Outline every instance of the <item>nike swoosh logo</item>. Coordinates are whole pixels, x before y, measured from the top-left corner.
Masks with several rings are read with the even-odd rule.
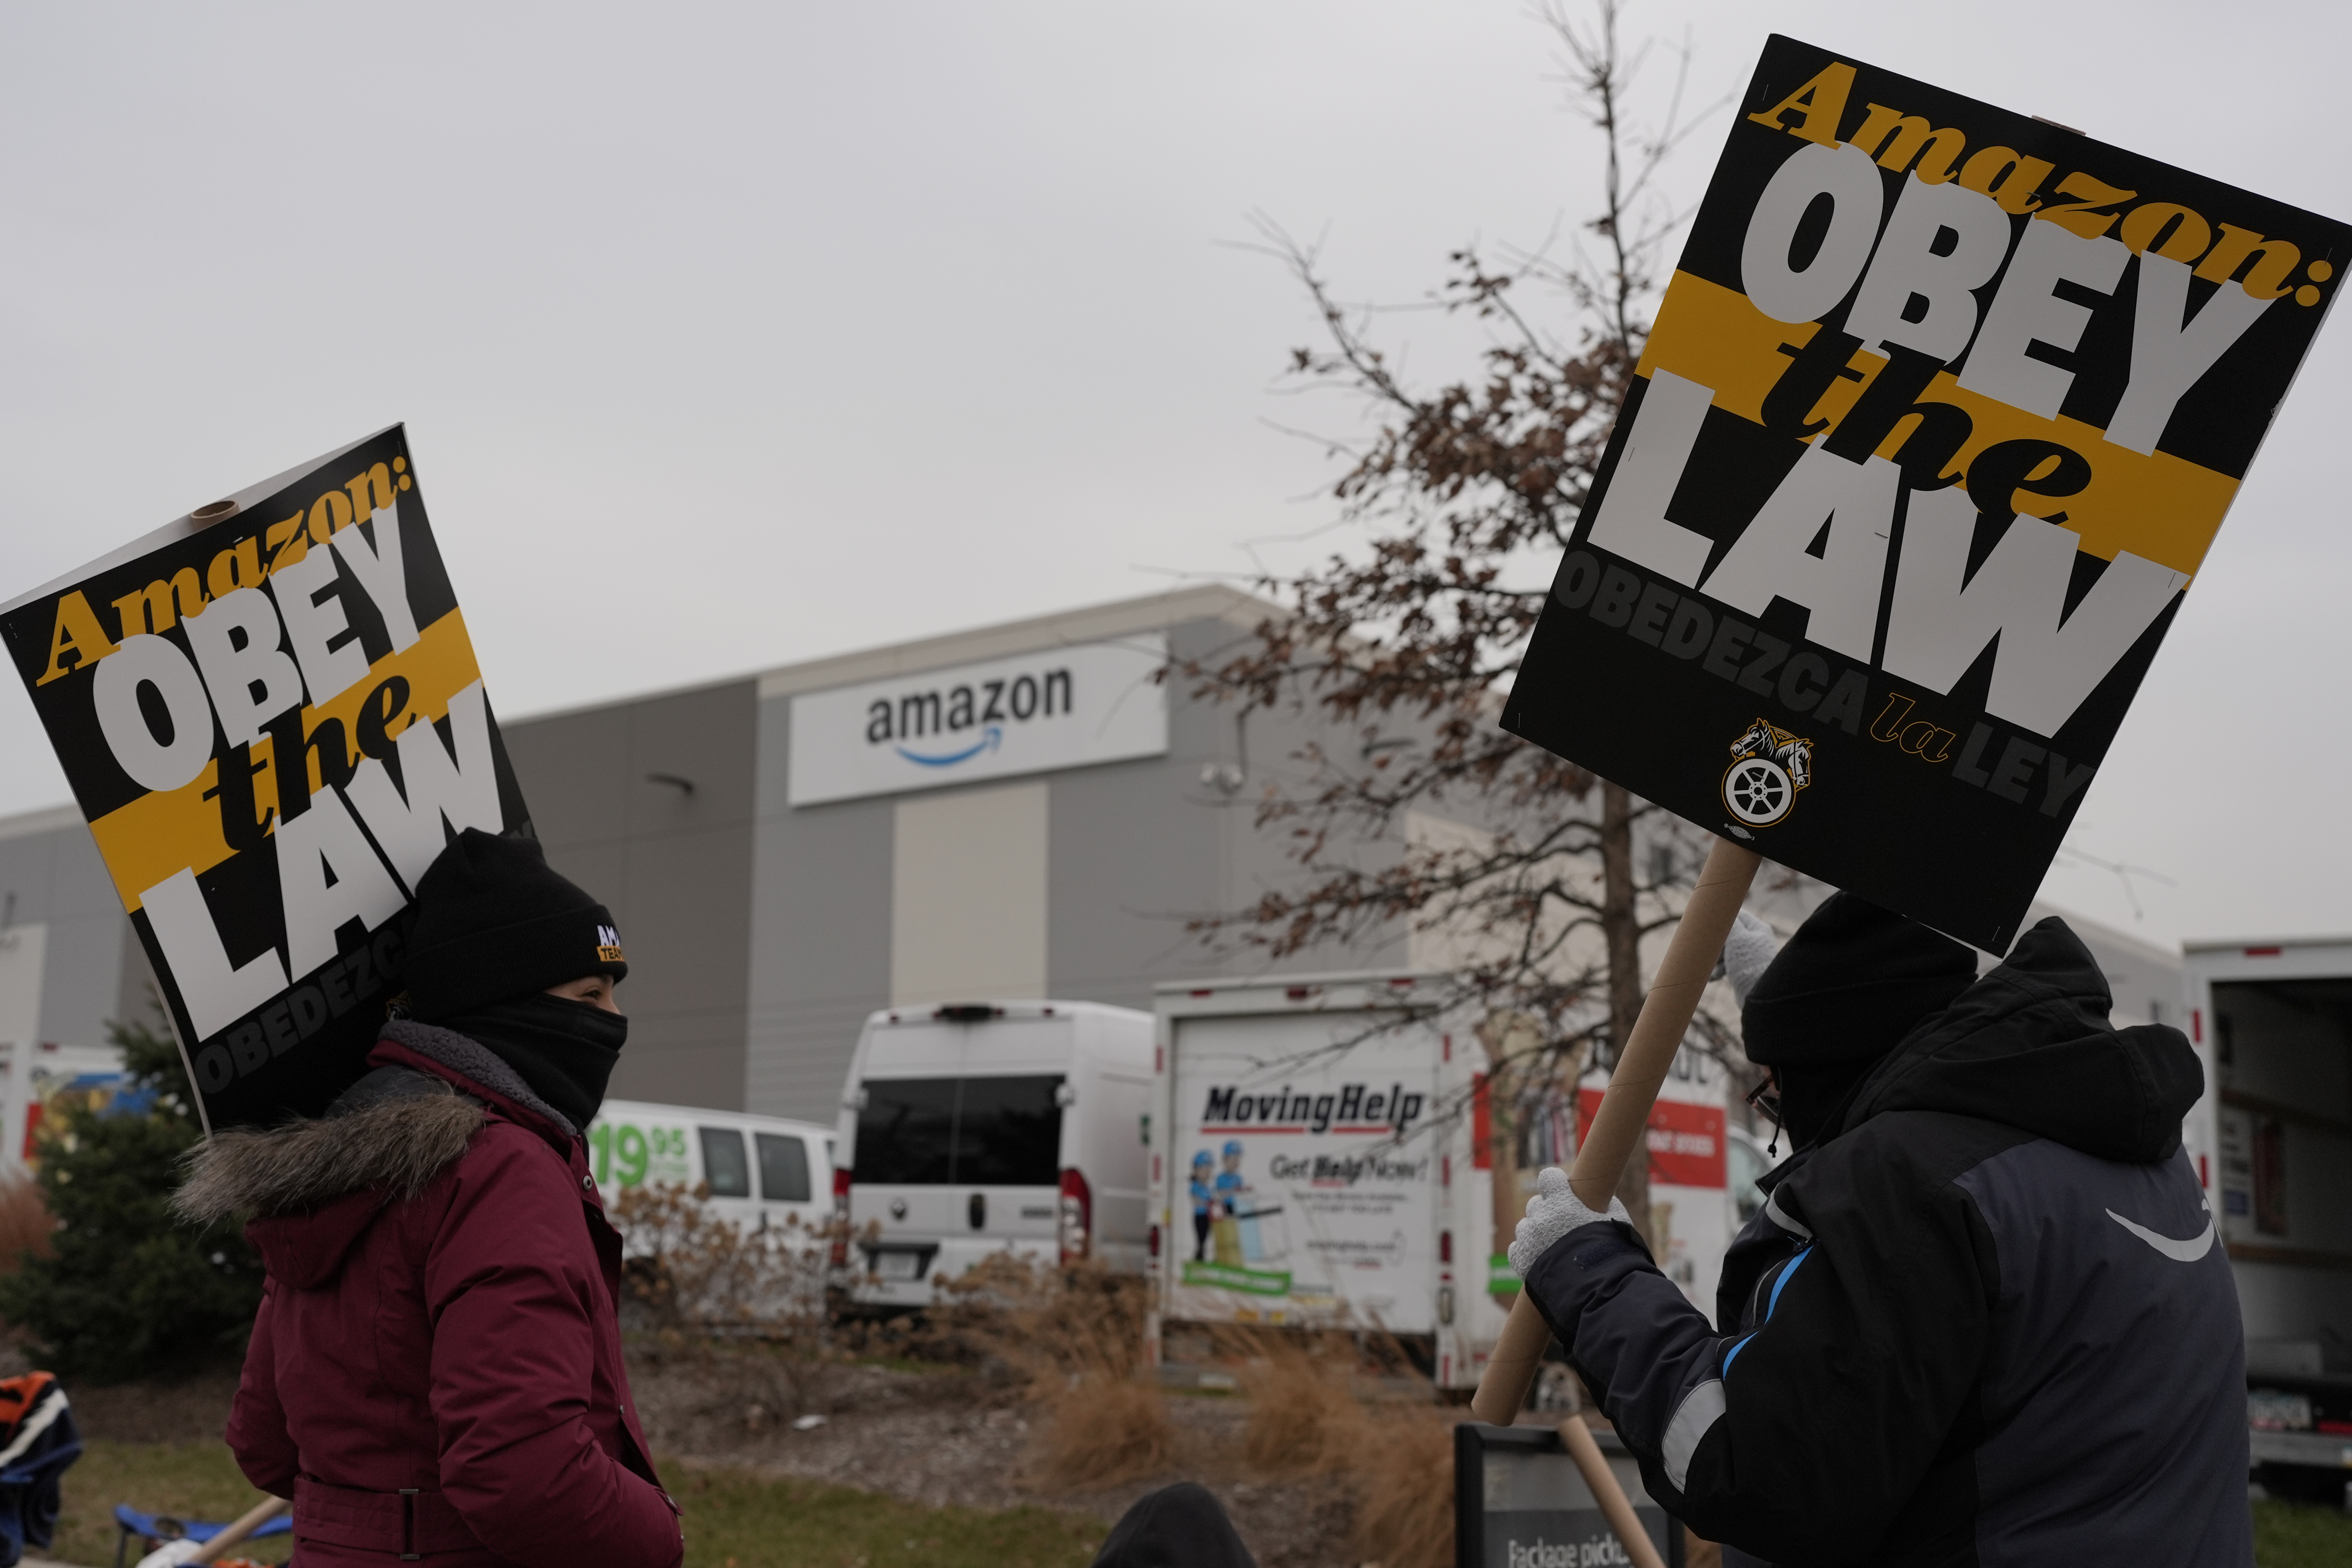
[[[2111,1210],[2106,1210],[2107,1216],[2167,1258],[2184,1263],[2198,1261],[2210,1250],[2217,1235],[2213,1219],[2209,1213],[2207,1225],[2199,1236],[2186,1240],[2174,1239],[2141,1226]]]

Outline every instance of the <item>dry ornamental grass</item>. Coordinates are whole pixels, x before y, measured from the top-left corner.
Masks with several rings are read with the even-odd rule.
[[[1376,1562],[1383,1568],[1444,1568],[1453,1561],[1452,1421],[1424,1388],[1417,1399],[1373,1398],[1363,1374],[1368,1369],[1392,1373],[1402,1359],[1379,1340],[1365,1347],[1342,1335],[1319,1338],[1273,1331],[1226,1340],[1224,1348],[1250,1354],[1240,1384],[1251,1402],[1243,1455],[1255,1473],[1270,1478],[1328,1475],[1339,1479],[1354,1500],[1351,1544],[1356,1562]],[[1367,1368],[1365,1348],[1376,1352]]]
[[[1040,1491],[1090,1491],[1160,1476],[1177,1468],[1177,1433],[1161,1389],[1155,1384],[1081,1374],[1069,1379],[1063,1387],[1045,1390],[1027,1458],[1027,1479]]]
[[[1400,1398],[1401,1351],[1382,1338],[1235,1329],[1212,1342],[1216,1359],[1236,1364],[1247,1405],[1239,1442],[1207,1440],[1195,1422],[1174,1419],[1166,1392],[1142,1362],[1148,1286],[1090,1264],[1058,1268],[1005,1252],[940,1285],[933,1307],[919,1318],[876,1330],[830,1322],[824,1308],[822,1252],[743,1231],[709,1213],[696,1193],[652,1189],[630,1191],[614,1205],[633,1241],[635,1301],[665,1354],[720,1368],[730,1397],[769,1419],[840,1408],[832,1385],[853,1357],[881,1352],[917,1363],[971,1368],[971,1397],[1027,1416],[1017,1485],[1035,1496],[1071,1497],[1191,1477],[1223,1484],[1239,1496],[1274,1483],[1347,1503],[1352,1524],[1349,1561],[1395,1568],[1444,1568],[1452,1557],[1451,1422],[1424,1383]]]

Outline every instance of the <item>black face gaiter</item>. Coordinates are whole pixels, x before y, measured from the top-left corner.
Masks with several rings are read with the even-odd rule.
[[[1773,1073],[1780,1095],[1780,1118],[1792,1149],[1804,1147],[1819,1140],[1834,1123],[1842,1122],[1845,1108],[1863,1082],[1884,1058],[1871,1058],[1856,1061],[1822,1062],[1800,1066],[1781,1065]]]
[[[583,1131],[603,1102],[608,1080],[627,1036],[628,1019],[585,1002],[535,992],[487,1005],[441,1021],[442,1026],[474,1039],[513,1068],[532,1091]]]

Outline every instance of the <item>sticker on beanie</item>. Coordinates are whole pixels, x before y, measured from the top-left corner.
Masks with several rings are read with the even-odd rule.
[[[625,963],[625,959],[615,928],[600,924],[597,929],[599,945],[596,952],[600,963]]]

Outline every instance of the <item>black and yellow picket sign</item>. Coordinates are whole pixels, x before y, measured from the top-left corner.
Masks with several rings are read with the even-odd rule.
[[[1998,952],[2010,942],[2352,258],[2347,226],[1785,37],[1769,39],[1700,208],[1503,720],[1506,727],[1758,852]]]
[[[0,635],[26,683],[155,974],[211,1128],[316,1111],[355,1078],[401,980],[400,921],[416,880],[454,829],[527,826],[527,817],[428,520],[402,427],[395,426],[214,504],[0,608]]]

